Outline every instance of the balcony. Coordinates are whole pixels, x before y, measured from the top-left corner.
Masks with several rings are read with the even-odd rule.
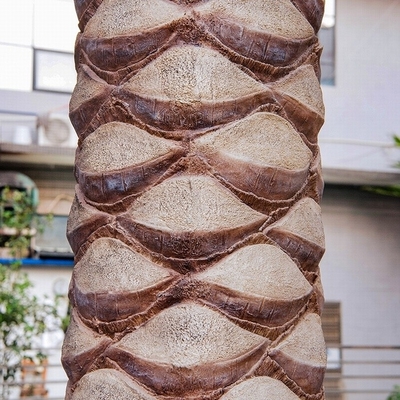
[[[36,115],[0,113],[0,151],[2,163],[7,164],[13,164],[17,163],[24,164],[42,164],[64,166],[72,166],[74,162],[74,158],[77,141],[77,137],[69,120],[67,114],[56,114]]]
[[[386,400],[394,386],[400,384],[400,346],[365,346],[355,345],[353,346],[341,346],[337,347],[337,352],[339,359],[328,360],[328,368],[325,379],[326,400]]]
[[[328,363],[328,368],[325,379],[326,400],[386,400],[396,384],[400,384],[400,346],[356,346],[341,346],[336,348],[339,359],[331,358]],[[13,383],[11,388],[12,394],[9,400],[24,399],[32,399],[63,400],[67,379],[59,361],[61,348],[53,348],[41,349],[44,353],[49,355],[45,365],[24,364],[22,374],[18,375],[17,381]],[[30,396],[26,393],[37,393],[37,395]],[[30,392],[26,388],[31,387]],[[47,394],[40,395],[39,392]]]

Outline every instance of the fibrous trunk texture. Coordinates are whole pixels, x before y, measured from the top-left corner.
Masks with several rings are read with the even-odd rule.
[[[325,348],[319,316],[323,299],[318,266],[325,248],[319,203],[322,189],[317,135],[325,117],[318,77],[320,49],[316,35],[322,18],[324,0],[75,0],[80,29],[76,45],[77,85],[70,102],[70,116],[79,137],[75,172],[78,183],[68,225],[68,238],[77,257],[70,287],[72,318],[63,347],[63,364],[69,377],[66,398],[70,400],[140,400],[173,399],[271,400],[324,399],[322,384],[325,367]]]

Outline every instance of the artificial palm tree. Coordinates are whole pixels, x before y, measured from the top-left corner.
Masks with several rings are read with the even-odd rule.
[[[76,50],[77,84],[70,103],[70,116],[79,137],[75,171],[78,183],[68,225],[68,237],[77,258],[70,288],[72,315],[63,350],[63,363],[69,378],[66,399],[253,399],[324,399],[322,384],[325,367],[325,348],[319,317],[323,300],[319,269],[324,243],[319,204],[322,188],[317,136],[325,115],[319,83],[319,58],[321,50],[316,36],[323,14],[323,0],[75,0],[80,29]]]

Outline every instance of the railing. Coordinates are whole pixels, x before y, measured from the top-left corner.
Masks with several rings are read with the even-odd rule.
[[[37,363],[35,364],[29,362],[29,359],[23,363],[22,368],[16,376],[16,380],[12,382],[8,383],[8,388],[0,388],[0,394],[0,400],[14,400],[18,399],[25,400],[64,400],[65,390],[67,378],[60,361],[61,353],[61,348],[47,348],[40,351],[48,356],[42,364]],[[9,396],[2,397],[2,393],[7,393],[8,390],[1,390],[2,389],[9,389]]]
[[[400,385],[400,346],[337,346],[328,348],[328,367],[325,379],[326,400],[386,400],[395,385]],[[17,381],[10,386],[11,392],[10,400],[20,399],[33,400],[45,399],[50,400],[63,400],[67,378],[60,364],[60,348],[47,350],[48,358],[45,365],[39,366],[26,365],[25,376],[19,373]],[[33,391],[36,384],[37,395],[31,396],[25,396],[30,390],[23,392],[24,385],[30,385]],[[45,387],[46,395],[38,394]],[[29,372],[33,372],[33,377],[28,378]],[[9,400],[2,399],[0,393],[0,400]]]
[[[386,400],[393,389],[395,385],[400,385],[400,346],[339,346],[332,348],[328,348],[328,367],[325,379],[326,400]],[[329,350],[333,350],[333,357],[329,357]]]

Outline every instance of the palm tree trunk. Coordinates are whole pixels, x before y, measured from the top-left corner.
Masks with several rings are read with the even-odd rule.
[[[317,134],[323,123],[324,111],[319,83],[319,44],[316,36],[322,17],[324,0],[75,0],[80,29],[76,49],[77,84],[70,103],[70,116],[79,137],[75,173],[78,184],[67,230],[76,261],[70,288],[72,315],[63,348],[63,364],[69,378],[66,399],[216,399],[229,400],[324,399],[322,384],[326,361],[320,315],[323,299],[318,265],[325,249],[319,202],[322,190]]]

